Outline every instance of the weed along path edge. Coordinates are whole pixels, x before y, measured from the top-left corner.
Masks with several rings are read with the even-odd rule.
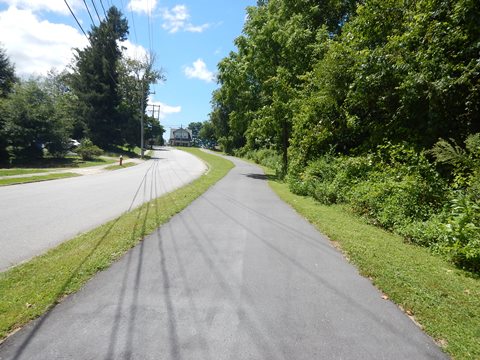
[[[157,229],[107,270],[99,273],[80,291],[66,299],[44,316],[31,323],[0,345],[0,359],[79,359],[92,358],[115,359],[306,359],[447,359],[435,343],[392,303],[382,298],[382,294],[366,279],[311,225],[277,197],[267,184],[266,177],[258,167],[232,158],[236,166],[225,177],[167,223]],[[141,234],[143,228],[157,227],[164,210],[155,202],[143,207],[143,211],[133,215],[132,227]],[[102,252],[103,240],[96,241],[88,257],[83,257],[68,276],[59,283],[58,288],[67,293],[91,257]],[[167,195],[163,198],[169,206],[181,209],[184,196]],[[115,224],[111,223],[102,230],[100,239],[114,233]]]

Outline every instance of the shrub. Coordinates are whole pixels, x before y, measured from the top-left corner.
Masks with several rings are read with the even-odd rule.
[[[387,144],[378,148],[375,153],[354,157],[342,156],[329,153],[309,163],[305,169],[301,170],[292,166],[288,179],[291,190],[297,194],[310,195],[323,204],[343,203],[348,204],[350,209],[359,214],[366,217],[373,223],[388,229],[394,230],[407,227],[412,222],[422,222],[426,221],[445,204],[446,184],[423,153],[418,153],[404,146]]]
[[[243,149],[236,150],[235,153],[236,156],[243,157],[253,161],[258,164],[268,167],[275,170],[277,176],[282,177],[282,159],[280,154],[276,151],[272,149],[248,150],[250,149],[242,148]]]
[[[94,145],[90,139],[83,139],[80,144],[75,151],[78,155],[80,155],[83,160],[92,160],[96,157],[100,156],[103,152],[98,146]]]
[[[399,235],[403,236],[408,242],[427,247],[438,248],[438,244],[444,235],[445,231],[444,216],[443,212],[440,214],[435,214],[425,221],[418,220],[414,220],[411,222],[397,228],[396,231]]]
[[[428,160],[426,152],[419,152],[402,145],[387,144],[379,147],[375,152],[360,156],[350,157],[328,153],[302,167],[300,162],[292,161],[287,179],[291,191],[297,194],[311,196],[323,204],[344,203],[352,211],[365,217],[372,223],[402,235],[407,241],[429,247],[448,255],[454,262],[466,268],[480,271],[480,134],[467,137],[465,150],[456,145],[452,146],[442,139],[430,153],[436,156],[438,162],[445,163],[453,167],[453,181],[450,185],[440,174],[433,163]]]
[[[445,231],[440,244],[440,249],[452,258],[454,262],[469,269],[480,271],[480,199],[464,191],[457,191],[455,196],[450,203],[450,214],[444,227]]]

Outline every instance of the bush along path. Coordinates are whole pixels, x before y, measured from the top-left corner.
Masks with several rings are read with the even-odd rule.
[[[375,152],[360,156],[344,156],[328,154],[308,163],[307,167],[292,166],[288,179],[290,189],[297,194],[311,196],[323,204],[345,204],[351,211],[364,217],[371,223],[396,233],[404,237],[406,241],[431,248],[435,252],[444,255],[459,267],[478,274],[480,270],[480,133],[468,137],[465,141],[465,149],[441,139],[429,152],[418,152],[403,145],[391,145],[379,146]],[[436,160],[436,164],[427,159],[433,155]],[[452,173],[450,177],[442,176],[442,172]]]

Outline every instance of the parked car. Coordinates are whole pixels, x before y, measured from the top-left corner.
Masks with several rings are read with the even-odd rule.
[[[77,140],[73,139],[69,139],[69,148],[75,148],[79,146],[80,144],[81,143]]]

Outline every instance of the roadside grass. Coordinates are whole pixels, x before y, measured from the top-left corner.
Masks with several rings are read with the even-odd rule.
[[[117,157],[101,156],[100,157],[92,160],[83,160],[79,157],[75,158],[73,162],[72,161],[72,166],[65,166],[68,167],[73,167],[82,168],[96,166],[103,165],[112,164],[118,161]]]
[[[140,158],[141,156],[141,148],[136,146],[132,149],[125,146],[116,146],[106,150],[104,153],[107,156],[111,157],[116,158],[116,161],[118,161],[118,156],[122,155],[124,159],[133,158]],[[153,154],[153,150],[147,149],[145,149],[144,154],[144,158],[146,159],[150,159],[152,154]]]
[[[188,185],[153,200],[103,225],[62,244],[42,255],[0,274],[0,339],[4,338],[11,332],[46,312],[67,295],[79,290],[86,282],[98,272],[107,268],[150,233],[183,209],[215,183],[228,173],[233,166],[231,162],[217,156],[205,153],[197,149],[190,148],[184,150],[202,159],[209,166],[209,171]]]
[[[22,174],[39,173],[68,168],[80,168],[111,164],[119,160],[115,157],[104,156],[91,160],[83,160],[78,156],[67,156],[64,158],[46,158],[40,159],[26,163],[19,164],[15,164],[15,167],[11,168],[4,168],[0,169],[0,176],[20,175]]]
[[[336,205],[332,206],[321,205],[312,198],[296,195],[290,192],[287,184],[275,179],[273,170],[265,169],[271,188],[286,202],[332,240],[334,244],[342,250],[349,261],[356,265],[363,276],[370,278],[373,283],[404,311],[418,322],[427,333],[434,338],[441,347],[455,359],[480,359],[480,278],[471,273],[460,270],[439,256],[433,254],[424,248],[405,243],[401,237],[368,224],[361,218]]]
[[[10,178],[0,179],[0,186],[3,186],[19,184],[36,182],[52,180],[68,178],[73,177],[82,176],[74,173],[70,173],[55,173],[51,174],[34,176],[24,177]]]
[[[9,176],[22,175],[31,174],[42,173],[50,171],[51,170],[39,169],[29,169],[17,168],[14,168],[10,169],[0,169],[0,176]]]
[[[106,170],[116,170],[126,168],[137,165],[136,163],[132,162],[126,162],[121,165],[111,165],[104,168]]]

